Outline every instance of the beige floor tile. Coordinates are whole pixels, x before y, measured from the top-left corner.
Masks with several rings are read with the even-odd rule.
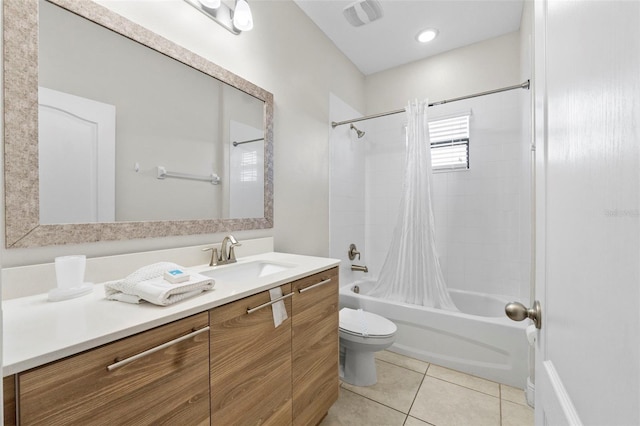
[[[366,387],[359,387],[344,383],[342,388],[347,389],[407,414],[421,383],[424,376],[422,374],[382,361],[376,361],[377,375],[378,380],[375,385]]]
[[[534,410],[528,406],[502,400],[502,426],[534,426]]]
[[[500,426],[500,402],[498,398],[441,380],[427,376],[424,381],[409,414],[414,417],[438,426]]]
[[[404,426],[431,426],[430,424],[423,421],[410,416],[408,416],[404,424]]]
[[[385,351],[376,352],[376,359],[382,360],[423,374],[426,372],[429,365],[429,363],[399,354],[389,351]]]
[[[427,372],[427,376],[431,376],[481,392],[497,397],[500,397],[499,388],[499,384],[494,382],[446,368],[431,364]]]
[[[516,403],[523,405],[527,405],[526,398],[524,390],[513,387],[506,385],[502,384],[500,385],[501,391],[501,398],[504,400]]]
[[[347,390],[340,389],[340,395],[338,400],[333,405],[324,419],[319,426],[361,426],[365,425],[380,426],[402,426],[406,416],[399,412],[383,405],[377,403]]]

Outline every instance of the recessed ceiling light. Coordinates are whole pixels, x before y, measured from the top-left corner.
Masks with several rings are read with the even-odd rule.
[[[424,43],[430,42],[431,41],[436,38],[438,34],[438,30],[434,29],[427,29],[422,31],[418,34],[416,38],[419,42]]]

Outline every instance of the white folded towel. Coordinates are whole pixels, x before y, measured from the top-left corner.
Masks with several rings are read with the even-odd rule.
[[[280,300],[272,305],[272,311],[274,323],[274,327],[276,328],[284,322],[288,317],[284,301]],[[274,300],[283,296],[282,292],[281,287],[277,287],[269,290],[270,296],[270,300]]]
[[[198,274],[190,274],[190,279],[184,282],[173,284],[163,279],[164,272],[175,269],[184,269],[180,266],[170,262],[160,262],[139,269],[122,280],[116,280],[105,283],[105,294],[108,299],[131,303],[139,303],[143,300],[157,305],[166,306],[196,295],[213,288],[214,282],[212,278]]]

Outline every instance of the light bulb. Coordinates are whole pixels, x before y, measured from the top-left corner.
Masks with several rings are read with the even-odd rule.
[[[422,43],[426,43],[431,41],[435,39],[438,34],[438,30],[434,29],[426,29],[428,30],[421,31],[416,37],[418,41]]]
[[[211,9],[215,9],[219,8],[221,4],[221,0],[199,0],[200,4],[205,7]]]
[[[253,20],[251,11],[248,4],[246,0],[236,0],[235,8],[233,14],[233,24],[235,28],[241,31],[250,31],[253,27]]]

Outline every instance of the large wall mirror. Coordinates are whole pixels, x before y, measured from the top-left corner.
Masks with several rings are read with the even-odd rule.
[[[268,92],[177,45],[91,1],[65,0],[4,0],[5,193],[6,247],[13,248],[267,228],[273,227],[273,96]]]

